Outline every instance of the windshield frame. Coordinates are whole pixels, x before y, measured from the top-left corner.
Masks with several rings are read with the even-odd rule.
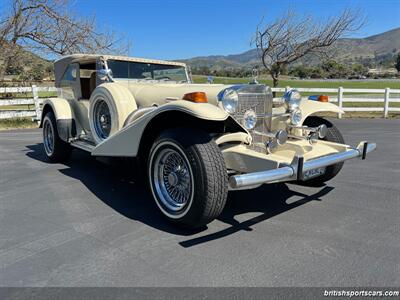
[[[191,77],[189,74],[188,67],[185,65],[179,65],[175,64],[146,62],[136,61],[117,59],[107,59],[105,62],[108,69],[112,69],[110,66],[109,62],[113,61],[124,62],[128,63],[129,64],[138,64],[157,65],[165,67],[170,67],[170,69],[183,69],[182,76],[184,75],[185,79],[180,80],[178,81],[176,80],[156,79],[152,77],[151,78],[130,78],[130,73],[129,75],[130,68],[128,64],[128,77],[113,77],[114,80],[124,80],[140,82],[150,82],[177,83],[192,83]],[[154,76],[153,73],[152,76]]]

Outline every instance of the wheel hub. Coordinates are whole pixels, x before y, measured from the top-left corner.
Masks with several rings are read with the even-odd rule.
[[[100,100],[95,104],[94,111],[94,124],[95,130],[98,136],[102,139],[106,139],[109,135],[111,131],[111,119],[110,110],[107,104],[104,100]]]
[[[168,176],[168,182],[172,187],[173,185],[173,187],[177,185],[179,181],[177,174],[175,172],[171,172]]]
[[[100,121],[102,124],[103,126],[105,122],[106,123],[107,118],[106,117],[104,114],[100,116]]]

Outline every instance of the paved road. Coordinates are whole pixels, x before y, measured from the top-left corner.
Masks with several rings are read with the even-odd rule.
[[[0,132],[0,286],[400,286],[400,280],[400,218],[400,120],[344,120],[336,122],[350,144],[365,139],[377,142],[379,148],[364,162],[354,160],[347,163],[339,176],[320,189],[281,184],[265,186],[256,190],[231,193],[224,214],[206,228],[193,233],[177,230],[164,222],[143,185],[133,182],[129,176],[118,175],[114,169],[92,159],[84,153],[75,150],[69,164],[50,164],[45,161],[39,130],[27,130]]]

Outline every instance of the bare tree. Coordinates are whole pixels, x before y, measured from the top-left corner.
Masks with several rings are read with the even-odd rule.
[[[311,16],[299,17],[291,10],[281,17],[270,23],[266,24],[263,22],[258,26],[252,43],[257,47],[263,65],[271,76],[273,80],[273,86],[276,87],[279,82],[279,77],[283,69],[294,62],[308,54],[322,55],[326,55],[330,47],[335,41],[351,32],[359,30],[366,20],[359,11],[347,9],[337,16],[329,18],[325,21],[315,21]]]
[[[28,49],[36,53],[55,55],[55,56],[75,53],[112,52],[125,53],[129,45],[124,43],[123,39],[117,37],[115,33],[108,31],[102,32],[97,29],[95,17],[77,17],[71,10],[71,6],[68,0],[12,0],[9,12],[0,17],[0,56],[4,61],[2,66],[3,72],[8,65],[18,61],[18,57],[22,49]],[[2,70],[0,70],[0,77],[2,74]]]

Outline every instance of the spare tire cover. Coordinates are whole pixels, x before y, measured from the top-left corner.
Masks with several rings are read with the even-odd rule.
[[[104,83],[96,88],[90,97],[89,118],[90,127],[93,138],[97,145],[120,130],[123,126],[125,120],[131,112],[137,109],[136,101],[127,88],[117,83]]]

